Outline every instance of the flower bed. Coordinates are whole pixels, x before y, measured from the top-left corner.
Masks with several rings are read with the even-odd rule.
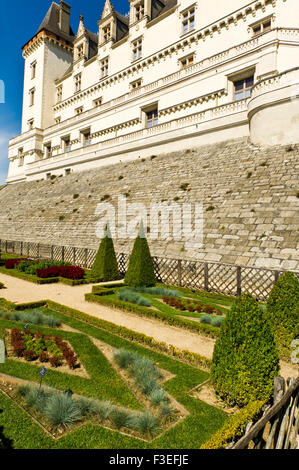
[[[42,269],[37,269],[36,273],[39,278],[45,278],[60,277],[70,279],[79,280],[84,278],[85,273],[84,269],[81,268],[76,266],[61,266],[59,267],[53,267]]]
[[[200,302],[194,299],[185,299],[166,296],[163,296],[163,302],[172,307],[176,309],[176,310],[193,312],[202,313],[221,315],[223,315],[221,310],[209,305],[204,305]]]
[[[30,261],[29,259],[25,259],[17,258],[15,259],[10,259],[6,260],[4,265],[6,269],[12,269],[16,268],[16,266],[22,262],[26,261]]]
[[[90,282],[90,279],[86,279],[86,271],[80,267],[69,265],[71,264],[60,261],[48,260],[35,260],[24,258],[14,258],[5,260],[4,266],[0,266],[0,271],[18,278],[28,280],[40,284],[58,282],[65,282],[71,285],[76,285]]]
[[[13,353],[16,357],[23,358],[30,363],[38,360],[42,363],[48,363],[55,368],[62,366],[65,362],[71,370],[79,367],[78,360],[74,352],[70,347],[67,342],[63,341],[60,337],[55,337],[44,335],[38,331],[33,333],[28,330],[24,332],[17,328],[13,328],[11,332],[10,336]]]

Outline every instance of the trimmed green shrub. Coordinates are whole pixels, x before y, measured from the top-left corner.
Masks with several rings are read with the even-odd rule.
[[[118,280],[120,279],[120,275],[116,256],[110,230],[107,224],[105,235],[101,242],[95,261],[91,270],[90,277],[96,280],[104,282]]]
[[[128,302],[135,304],[145,306],[150,308],[151,304],[150,300],[140,295],[139,293],[127,288],[121,288],[118,293],[119,299]]]
[[[139,233],[135,241],[132,253],[130,257],[129,264],[125,278],[125,284],[132,287],[148,287],[155,286],[156,280],[154,269],[153,261],[150,252],[148,244],[145,236],[142,221],[140,225]]]
[[[271,326],[264,313],[254,298],[247,294],[237,300],[221,325],[220,336],[215,345],[211,369],[211,375],[212,383],[216,391],[227,403],[243,406],[253,400],[268,400],[273,392],[274,378],[279,372],[279,359]]]
[[[220,430],[216,433],[206,442],[199,449],[225,449],[228,444],[232,441],[236,441],[237,439],[242,437],[248,423],[252,421],[255,422],[260,416],[262,411],[263,405],[266,403],[262,401],[252,401],[238,413],[230,417],[229,419]]]
[[[281,356],[285,359],[290,359],[290,345],[293,340],[299,337],[299,281],[296,275],[290,272],[285,272],[275,284],[268,299],[266,307],[266,314],[272,325],[275,337]]]

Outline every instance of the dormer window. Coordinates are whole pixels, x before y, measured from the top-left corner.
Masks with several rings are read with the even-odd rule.
[[[182,27],[183,25],[183,34],[186,34],[194,30],[195,26],[195,8],[193,7],[186,11],[182,14],[183,18]]]
[[[134,10],[135,14],[135,18],[134,18],[136,22],[142,20],[142,19],[144,16],[144,1],[141,1],[141,2],[136,5],[135,4]]]
[[[84,56],[84,44],[80,44],[77,48],[77,54],[78,60],[82,59]]]
[[[104,43],[107,42],[111,39],[111,24],[107,25],[107,26],[103,28],[103,41]]]

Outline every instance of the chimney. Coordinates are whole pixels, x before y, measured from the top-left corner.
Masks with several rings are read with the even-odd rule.
[[[70,13],[71,7],[67,3],[62,0],[60,0],[59,17],[59,27],[61,31],[67,34],[70,34]]]

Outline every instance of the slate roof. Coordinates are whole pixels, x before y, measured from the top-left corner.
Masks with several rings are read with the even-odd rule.
[[[48,32],[53,33],[65,40],[72,43],[75,36],[71,27],[68,35],[59,28],[59,10],[60,6],[53,2],[50,7],[38,30],[36,34],[43,30],[47,30]]]

